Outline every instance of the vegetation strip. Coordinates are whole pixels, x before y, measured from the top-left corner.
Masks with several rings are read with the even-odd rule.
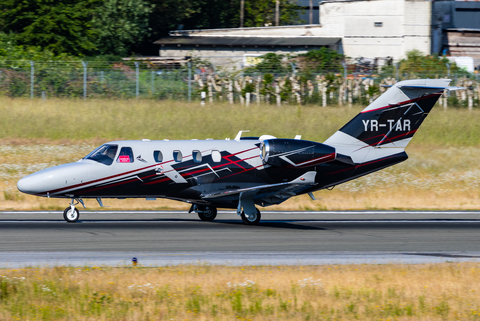
[[[277,266],[250,266],[238,267],[203,265],[189,265],[154,268],[134,267],[61,267],[0,270],[0,319],[43,320],[91,320],[95,319],[136,320],[168,319],[173,320],[221,320],[237,318],[243,320],[377,320],[381,319],[400,320],[478,320],[480,316],[480,291],[477,286],[480,280],[480,263],[445,263],[444,264],[402,265]]]

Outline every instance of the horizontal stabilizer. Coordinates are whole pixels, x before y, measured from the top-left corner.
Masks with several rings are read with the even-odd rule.
[[[445,90],[452,91],[468,89],[465,87],[459,87],[455,86],[441,87],[425,86],[413,85],[406,85],[402,86],[399,86],[399,88],[404,89],[424,89],[441,90]]]

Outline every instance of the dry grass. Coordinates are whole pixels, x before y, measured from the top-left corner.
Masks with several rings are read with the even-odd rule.
[[[0,319],[5,320],[230,320],[416,320],[480,320],[480,265],[476,263],[446,263],[422,265],[367,265],[278,267],[268,266],[238,267],[195,265],[153,268],[64,267],[0,270]]]

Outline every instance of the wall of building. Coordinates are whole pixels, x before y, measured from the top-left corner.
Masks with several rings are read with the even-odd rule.
[[[343,38],[342,44],[345,54],[353,58],[362,57],[374,58],[392,56],[396,61],[405,57],[407,52],[413,49],[417,49],[429,55],[431,51],[431,2],[425,1],[372,0],[372,1],[338,2],[325,2],[320,7],[320,22],[325,32],[331,34],[335,33]]]
[[[281,49],[255,48],[241,48],[237,47],[233,48],[215,47],[217,48],[209,47],[204,47],[202,48],[182,46],[181,48],[168,48],[160,49],[160,56],[165,57],[173,57],[182,58],[186,56],[191,56],[200,57],[203,59],[207,59],[212,62],[216,66],[227,67],[230,69],[241,69],[249,66],[249,57],[254,57],[263,55],[267,53],[286,54],[291,54],[293,53],[298,54],[307,52],[307,50],[300,50],[292,48]]]

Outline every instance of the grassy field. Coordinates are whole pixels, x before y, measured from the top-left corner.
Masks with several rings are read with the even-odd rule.
[[[239,105],[219,104],[201,106],[198,102],[189,104],[179,101],[125,100],[48,100],[12,99],[0,98],[0,139],[14,140],[23,139],[42,141],[101,141],[117,139],[190,139],[195,138],[200,139],[213,138],[218,139],[233,138],[239,130],[250,130],[250,135],[255,136],[266,134],[282,137],[293,137],[299,133],[306,140],[322,141],[326,139],[360,111],[363,107],[339,107],[297,106],[251,105],[247,107]],[[445,110],[437,106],[417,135],[415,141],[417,145],[442,146],[480,146],[480,129],[478,123],[480,116],[480,110],[452,109]]]
[[[276,267],[272,266],[255,266],[237,267],[202,265],[193,265],[155,268],[129,267],[81,267],[28,268],[11,270],[0,270],[0,320],[242,320],[476,320],[480,320],[480,265],[476,263],[446,263],[427,265],[348,265]]]
[[[323,141],[359,112],[361,107],[337,107],[252,105],[248,107],[237,105],[221,104],[201,106],[197,103],[190,104],[170,101],[104,100],[81,101],[73,100],[46,100],[9,99],[1,98],[0,104],[0,210],[15,210],[38,209],[63,210],[67,205],[65,200],[46,199],[23,195],[16,190],[16,181],[26,175],[44,168],[80,159],[100,144],[113,139],[172,139],[209,138],[222,139],[235,136],[238,130],[251,129],[250,135],[270,134],[279,137],[293,137],[297,134],[302,134],[304,139]],[[312,201],[306,196],[296,197],[280,205],[267,208],[275,210],[418,209],[480,209],[480,110],[450,109],[445,110],[437,106],[425,122],[407,149],[410,159],[403,163],[372,175],[338,186],[332,191],[320,191],[316,193],[318,201]],[[188,205],[177,202],[162,200],[151,202],[131,200],[105,200],[110,209],[188,209]],[[92,209],[99,209],[95,201],[86,201]]]

